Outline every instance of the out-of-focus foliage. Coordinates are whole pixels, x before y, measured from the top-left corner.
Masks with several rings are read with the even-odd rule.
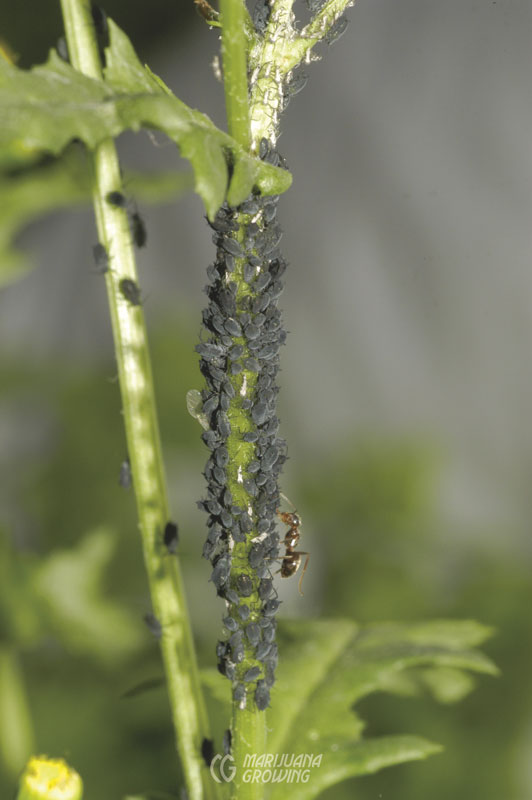
[[[0,132],[0,164],[4,170],[29,164],[43,153],[58,155],[72,139],[80,139],[92,150],[107,137],[116,137],[126,130],[138,130],[143,127],[153,128],[164,132],[178,145],[182,156],[190,161],[195,177],[195,189],[204,202],[208,216],[212,219],[226,197],[232,206],[244,201],[255,185],[265,194],[280,193],[290,187],[291,177],[288,172],[250,155],[227,134],[216,127],[206,115],[190,108],[176,97],[163,82],[139,61],[128,38],[112,21],[108,19],[110,46],[106,51],[105,80],[92,79],[76,71],[52,50],[46,64],[24,72],[0,58],[0,110],[3,122]]]
[[[12,245],[16,237],[23,228],[39,216],[59,208],[71,208],[77,205],[89,205],[91,198],[91,181],[90,162],[84,150],[80,146],[72,145],[57,159],[49,157],[22,169],[8,170],[0,177],[0,286],[22,277],[31,265],[26,255]],[[193,188],[193,177],[191,173],[168,171],[161,173],[144,174],[127,171],[123,178],[129,190],[146,203],[161,203],[170,198],[174,199]]]
[[[5,432],[13,418],[29,431],[28,439],[12,441],[9,455],[9,477],[0,488],[3,535],[0,539],[0,616],[1,624],[0,655],[9,647],[34,726],[23,736],[22,745],[8,764],[0,757],[0,797],[13,794],[15,775],[22,767],[34,740],[38,752],[66,754],[83,776],[88,797],[115,800],[129,793],[174,790],[179,779],[165,689],[140,690],[160,686],[162,673],[157,646],[141,618],[150,608],[132,490],[125,490],[118,484],[120,465],[126,453],[118,387],[113,362],[85,370],[48,363],[33,367],[3,361],[0,365],[3,380],[0,412]],[[186,391],[201,381],[192,340],[179,329],[167,327],[153,335],[152,349],[161,423],[170,476],[193,465],[199,476],[203,457],[197,423],[186,411]],[[185,523],[195,515],[194,497],[190,516],[184,508],[178,516],[182,534],[182,560],[187,566],[194,543],[194,529]],[[209,592],[208,571],[199,558],[204,522],[198,510],[199,535],[192,572],[199,569],[205,592]],[[178,387],[174,372],[166,367],[173,360],[180,364]],[[15,730],[12,725],[7,733],[12,743]],[[13,696],[13,683],[3,685]],[[8,462],[2,463],[6,478]]]
[[[363,698],[376,692],[404,693],[405,683],[411,696],[422,690],[424,673],[430,667],[436,685],[443,670],[447,687],[446,700],[452,695],[456,681],[459,690],[453,694],[461,699],[467,670],[494,675],[498,670],[486,656],[472,648],[482,643],[492,632],[475,622],[441,621],[425,623],[385,623],[361,627],[350,620],[283,621],[280,627],[280,646],[281,660],[276,684],[272,692],[272,707],[268,714],[268,752],[322,754],[322,762],[310,781],[293,786],[289,796],[303,800],[317,797],[325,789],[349,778],[379,771],[384,767],[424,758],[439,751],[441,747],[418,736],[408,735],[362,737],[365,724],[353,707]],[[213,711],[221,726],[228,717],[230,700],[227,684],[213,669],[204,673],[206,684],[216,700]],[[283,797],[287,789],[281,784],[272,784],[267,795],[272,798]]]

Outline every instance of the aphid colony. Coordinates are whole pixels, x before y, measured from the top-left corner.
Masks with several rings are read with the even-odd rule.
[[[283,288],[281,278],[287,266],[279,251],[281,231],[276,219],[278,197],[251,196],[235,210],[224,205],[211,223],[217,248],[217,259],[207,270],[210,281],[206,291],[210,302],[202,314],[207,336],[196,348],[200,356],[200,367],[208,387],[202,391],[202,412],[210,427],[201,436],[211,452],[204,471],[207,482],[207,497],[198,504],[209,514],[208,534],[203,553],[213,564],[211,579],[219,595],[227,601],[228,611],[224,621],[228,639],[219,642],[217,648],[219,670],[233,682],[233,693],[243,708],[246,702],[246,684],[254,684],[254,699],[260,710],[267,707],[278,656],[275,641],[275,615],[280,603],[275,594],[271,572],[279,557],[276,513],[280,503],[278,477],[286,459],[285,442],[278,435],[279,421],[276,414],[277,387],[275,381],[279,366],[279,349],[286,339],[277,302]],[[229,454],[227,444],[230,438],[247,444],[252,457],[237,478],[248,498],[245,505],[236,503],[228,486]],[[247,566],[232,573],[232,557],[234,546],[247,542]],[[232,430],[229,412],[235,409],[246,411],[248,422],[245,431]],[[281,164],[281,156],[263,139],[259,155],[270,163]],[[234,276],[237,267],[245,286],[238,291]],[[260,663],[247,669],[240,667],[245,657]]]

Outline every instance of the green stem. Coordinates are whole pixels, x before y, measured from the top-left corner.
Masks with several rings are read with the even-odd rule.
[[[234,709],[233,713],[232,732],[233,737],[232,754],[235,762],[236,770],[235,776],[231,785],[231,800],[261,800],[264,794],[264,786],[259,782],[244,781],[246,755],[257,756],[265,752],[266,738],[266,729],[265,722],[266,712],[259,712],[255,710],[239,710],[237,714]]]
[[[250,53],[251,90],[250,95],[250,117],[252,148],[256,153],[262,136],[275,143],[277,139],[283,99],[284,81],[291,71],[303,61],[309,61],[318,57],[312,55],[312,48],[323,39],[336,21],[347,8],[353,4],[354,0],[328,0],[320,11],[303,30],[297,31],[294,25],[294,16],[292,10],[293,0],[273,0],[267,29],[263,37],[256,37]]]
[[[22,668],[15,648],[6,644],[0,648],[0,752],[5,769],[12,775],[18,775],[25,762],[34,749],[34,741],[32,722],[22,672]]]
[[[140,529],[153,609],[162,627],[161,648],[177,745],[189,798],[196,800],[216,797],[217,790],[201,756],[202,740],[210,736],[180,571],[176,557],[167,553],[163,539],[164,530],[169,518],[166,486],[154,397],[151,367],[142,308],[125,297],[120,288],[121,281],[127,279],[137,284],[137,275],[127,211],[112,205],[105,199],[109,193],[122,189],[119,163],[114,142],[106,139],[94,152],[94,205],[99,236],[108,253],[110,266],[106,279],[129,455],[133,476]],[[68,45],[74,67],[90,77],[101,79],[102,74],[89,0],[61,0]]]
[[[222,31],[222,51],[226,107],[229,133],[248,151],[251,145],[248,91],[247,60],[248,41],[246,31],[247,14],[243,0],[220,0]],[[243,782],[245,755],[258,755],[264,752],[266,737],[266,715],[256,709],[252,692],[247,695],[246,709],[241,709],[237,701],[233,701],[232,716],[233,755],[237,772],[231,786],[231,797],[240,800],[257,800],[263,796],[263,788],[259,783]],[[241,472],[246,473],[248,464],[254,453],[254,447],[243,443],[241,437],[242,432],[254,427],[248,413],[244,413],[235,400],[228,411],[232,432],[227,444],[230,459],[228,467],[228,486],[236,502],[245,508],[253,500],[244,490],[237,476]],[[246,543],[235,546],[233,553],[233,575],[247,573],[249,569],[247,554],[252,533]],[[238,399],[242,397],[241,380],[246,380],[246,395],[252,397],[256,378],[253,373],[245,371],[234,383]],[[237,302],[250,291],[242,276],[242,265],[238,261],[233,277],[237,285]],[[246,657],[238,669],[242,674],[257,663],[249,660],[249,653],[246,648]],[[248,601],[251,608],[258,612],[261,603],[255,591]],[[243,237],[242,226],[236,239]]]
[[[222,31],[222,52],[226,109],[229,134],[248,152],[250,145],[250,127],[247,70],[247,52],[248,44],[246,32],[246,21],[248,16],[243,0],[220,0],[220,4]]]

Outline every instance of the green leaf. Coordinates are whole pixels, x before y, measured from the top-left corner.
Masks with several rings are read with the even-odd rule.
[[[213,217],[228,193],[234,205],[246,199],[255,185],[265,194],[284,192],[291,183],[291,174],[247,154],[230,136],[217,128],[206,115],[190,108],[176,97],[160,79],[140,63],[127,36],[109,19],[110,46],[106,52],[105,80],[95,80],[78,73],[52,50],[46,64],[25,72],[0,59],[0,111],[2,118],[0,133],[0,165],[12,164],[15,159],[34,159],[36,154],[42,151],[58,155],[73,138],[81,139],[92,150],[104,139],[117,136],[127,129],[136,131],[147,127],[163,131],[178,145],[182,156],[190,161],[194,170],[196,190],[203,199],[209,218]]]
[[[90,203],[92,195],[92,182],[90,164],[85,151],[72,145],[58,160],[47,159],[24,170],[17,170],[0,179],[0,287],[24,276],[31,264],[24,254],[12,247],[12,243],[18,233],[35,218],[59,208],[69,208]],[[150,203],[155,203],[178,197],[193,187],[192,174],[184,172],[168,171],[161,173],[143,174],[137,172],[125,171],[124,180],[129,192],[134,193],[139,200]]]
[[[352,708],[357,701],[376,690],[410,695],[428,687],[440,702],[455,702],[473,688],[469,671],[495,675],[499,671],[485,655],[471,648],[483,642],[492,633],[491,629],[472,621],[445,620],[423,623],[384,623],[361,627],[349,620],[284,621],[279,624],[280,664],[272,694],[272,704],[267,713],[267,753],[323,755],[320,766],[312,768],[308,783],[290,783],[290,800],[309,800],[327,788],[345,779],[371,773],[388,766],[426,757],[441,750],[440,746],[415,736],[404,735],[362,739],[364,723]],[[230,685],[215,669],[202,671],[202,679],[207,691],[210,715],[219,731],[226,726],[230,713]],[[268,798],[286,797],[286,783],[268,783]]]
[[[80,653],[88,653],[110,664],[137,649],[142,643],[142,629],[119,604],[103,596],[101,588],[102,573],[112,557],[115,541],[110,531],[100,527],[86,536],[75,550],[53,552],[38,569],[35,580],[36,591],[47,617],[50,626],[67,646]]]
[[[437,745],[410,737],[387,737],[381,740],[362,740],[364,723],[351,708],[358,700],[376,691],[414,691],[429,684],[437,698],[446,701],[470,688],[466,671],[497,675],[497,669],[488,658],[470,647],[484,641],[491,630],[472,621],[439,621],[428,623],[386,623],[361,627],[347,620],[299,621],[280,624],[280,663],[276,683],[272,691],[272,707],[268,712],[268,753],[323,753],[323,763],[307,784],[297,784],[297,798],[312,798],[324,788],[344,778],[367,773],[395,763],[425,756],[437,751]],[[282,783],[271,789],[271,797],[281,796]]]
[[[349,778],[374,773],[384,768],[409,761],[424,759],[443,750],[440,746],[420,737],[404,735],[381,737],[367,740],[342,743],[332,742],[320,742],[319,750],[322,756],[321,764],[309,769],[309,782],[290,783],[290,800],[308,800],[318,796],[329,787]],[[287,783],[275,783],[267,796],[272,800],[287,797]]]

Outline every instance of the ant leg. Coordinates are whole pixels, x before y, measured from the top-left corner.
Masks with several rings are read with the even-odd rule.
[[[303,551],[298,551],[297,554],[298,556],[306,555],[306,557],[301,575],[298,584],[298,590],[300,595],[303,596],[303,593],[301,589],[302,581],[308,566],[310,558],[310,553]]]

